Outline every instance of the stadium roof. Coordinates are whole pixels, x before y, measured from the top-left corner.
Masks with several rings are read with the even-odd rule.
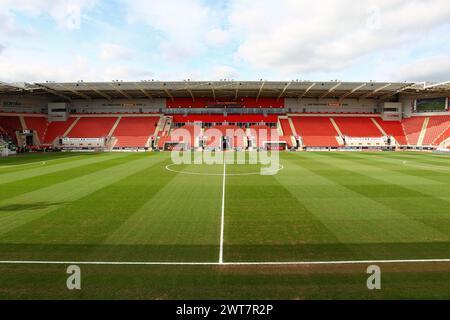
[[[327,82],[317,81],[194,81],[155,81],[126,82],[119,81],[107,82],[91,82],[59,83],[55,82],[37,83],[8,83],[0,82],[0,94],[5,95],[40,96],[52,96],[62,100],[97,99],[111,99],[165,98],[172,99],[181,97],[186,98],[215,98],[237,99],[243,97],[266,98],[315,98],[319,99],[326,98],[369,98],[386,100],[400,93],[415,95],[441,94],[450,96],[450,81],[439,83],[387,82],[353,82],[331,81]]]

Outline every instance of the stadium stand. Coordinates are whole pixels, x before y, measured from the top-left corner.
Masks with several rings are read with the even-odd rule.
[[[366,117],[335,117],[334,120],[338,126],[341,132],[344,136],[357,137],[380,137],[383,135],[370,118]]]
[[[63,122],[48,122],[44,115],[0,115],[0,132],[17,143],[15,132],[24,128],[35,131],[39,138],[38,145],[48,146],[53,144],[57,138],[62,138],[66,135],[70,138],[99,138],[106,137],[113,131],[112,135],[115,139],[114,148],[139,148],[150,147],[151,136],[157,135],[157,146],[161,148],[168,142],[176,142],[172,134],[174,130],[173,126],[177,124],[188,131],[192,136],[188,142],[188,148],[196,148],[200,146],[200,136],[202,132],[205,139],[205,145],[209,147],[220,147],[221,141],[216,141],[208,135],[208,130],[213,129],[219,130],[223,136],[230,135],[226,130],[232,130],[233,137],[231,146],[235,148],[245,148],[247,137],[254,141],[254,147],[263,148],[265,140],[275,142],[270,133],[273,125],[278,124],[278,132],[280,136],[275,139],[280,142],[285,142],[290,149],[295,146],[292,124],[305,147],[339,147],[344,143],[339,136],[358,137],[380,137],[385,134],[394,137],[398,144],[402,146],[414,146],[418,145],[438,147],[450,136],[450,115],[422,116],[416,116],[398,121],[384,121],[379,117],[308,115],[284,117],[280,118],[276,115],[253,114],[249,115],[197,115],[193,114],[185,116],[179,115],[162,117],[158,115],[137,116],[120,114],[113,116],[85,115],[78,117],[73,116]],[[259,141],[258,137],[261,130],[267,130],[268,134],[264,140]],[[193,124],[201,122],[206,127],[203,132],[201,127]],[[210,128],[207,124],[216,124]],[[244,129],[250,125],[248,132]]]
[[[124,148],[141,148],[145,147],[151,135],[154,135],[158,121],[159,121],[159,117],[122,117],[120,121],[114,131],[113,135],[117,140],[115,147]]]
[[[173,99],[168,99],[166,102],[166,108],[205,108],[213,106],[232,106],[246,108],[282,108],[286,105],[284,99],[266,98],[254,99],[256,98],[242,98],[235,101],[230,101],[230,99],[225,100],[221,99],[197,98],[194,100],[190,98],[177,98]]]
[[[73,138],[88,138],[107,137],[114,125],[117,120],[117,117],[82,117],[72,129],[66,137]]]
[[[426,133],[422,144],[425,145],[438,145],[436,141],[444,132],[449,126],[450,124],[450,116],[431,116],[429,120],[427,127]]]
[[[407,145],[407,143],[403,127],[400,121],[384,121],[380,118],[374,118],[376,122],[377,122],[387,135],[393,136],[398,143],[398,144],[403,145]]]
[[[402,125],[405,133],[406,140],[408,145],[417,145],[422,128],[425,118],[426,117],[410,117],[412,118],[405,119],[402,121]]]
[[[25,123],[28,129],[36,131],[39,139],[39,143],[43,144],[45,139],[46,133],[48,127],[48,123],[47,118],[43,116],[41,117],[30,117],[24,116]]]
[[[283,133],[284,136],[290,136],[290,137],[294,136],[288,119],[280,119],[280,123]]]
[[[254,125],[256,126],[251,126],[250,129],[251,136],[259,149],[264,147],[264,142],[272,141],[274,140],[281,141],[279,137],[277,136],[276,138],[272,136],[272,132],[273,128],[268,127],[270,126],[262,125]]]
[[[18,116],[0,116],[0,127],[2,127],[3,131],[8,135],[10,139],[16,143],[17,143],[16,131],[18,130],[22,130],[22,126],[20,120]]]
[[[169,135],[167,131],[159,131],[157,141],[157,146],[159,149],[163,149],[167,143],[178,143],[176,142],[187,143],[187,148],[194,148],[198,147],[198,139],[201,132],[201,127],[194,125],[186,125],[170,131]]]
[[[49,122],[43,139],[41,143],[45,145],[52,145],[56,138],[61,137],[65,134],[72,124],[75,122],[76,118],[69,118],[67,121],[63,122],[56,121],[54,122]]]
[[[307,147],[339,147],[340,145],[335,137],[339,135],[328,117],[297,117],[293,116],[292,119],[296,132],[302,137],[303,145]]]
[[[436,141],[433,141],[433,145],[440,146],[441,144],[442,143],[449,138],[450,138],[450,123],[449,123],[447,128],[434,140]]]
[[[231,114],[226,116],[222,115],[190,115],[180,116],[178,115],[173,117],[173,121],[176,123],[192,123],[196,122],[209,123],[271,123],[275,123],[278,121],[278,117],[275,115],[235,115]]]
[[[227,136],[231,138],[232,137],[231,143],[231,147],[240,148],[244,148],[245,144],[244,140],[246,139],[245,131],[237,126],[233,125],[218,125],[220,126],[215,126],[205,130],[205,135],[207,139],[206,143],[207,147],[216,147],[214,148],[220,147],[221,139],[217,139],[217,134],[212,133],[212,130],[216,130],[220,131],[223,137]]]

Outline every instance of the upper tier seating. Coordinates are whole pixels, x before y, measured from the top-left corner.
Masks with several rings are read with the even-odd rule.
[[[69,118],[66,122],[61,122],[57,121],[48,123],[48,126],[43,140],[41,140],[41,143],[45,145],[51,145],[57,137],[62,137],[74,122],[77,118]]]
[[[380,125],[387,135],[393,136],[400,145],[407,145],[406,137],[405,136],[402,125],[400,121],[384,121],[380,118],[374,118],[376,122]]]
[[[444,132],[450,125],[450,116],[430,116],[429,120],[426,133],[424,138],[423,143],[424,146],[431,145],[438,145],[437,140]]]
[[[155,134],[156,127],[160,117],[122,117],[120,121],[113,134],[117,139],[115,147],[124,148],[132,148],[145,147],[151,135]]]
[[[24,118],[25,122],[26,125],[29,130],[33,130],[36,131],[39,138],[40,143],[43,144],[48,126],[48,122],[46,117],[45,116],[39,117],[29,117],[25,116]]]
[[[418,141],[423,125],[425,118],[426,117],[412,117],[407,119],[403,119],[402,124],[406,137],[406,138],[408,145],[417,145]]]
[[[117,117],[82,117],[72,129],[67,136],[70,138],[99,138],[108,136],[109,133],[117,120]]]
[[[341,132],[344,136],[357,137],[379,137],[383,136],[383,135],[370,118],[366,117],[333,117],[334,120],[339,128]]]
[[[194,114],[189,115],[173,115],[173,123],[192,123],[196,122],[209,123],[216,123],[216,124],[225,122],[230,123],[262,123],[260,122],[269,123],[275,123],[278,121],[278,117],[275,115],[267,115],[265,116],[261,114],[257,115],[249,114],[251,115],[244,115],[228,114],[227,116],[221,115],[212,115]]]
[[[22,130],[22,126],[20,120],[18,116],[0,116],[0,125],[10,138],[15,142],[17,142],[16,131],[21,130]]]
[[[333,125],[328,117],[291,117],[297,134],[301,136],[303,141],[303,145],[307,147],[338,147],[339,144],[336,138],[338,135]]]

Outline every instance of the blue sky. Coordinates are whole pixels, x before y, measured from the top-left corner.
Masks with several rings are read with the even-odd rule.
[[[305,80],[388,81],[450,81],[450,2],[446,0],[360,0],[282,0],[278,1],[262,0],[133,0],[0,0],[0,80],[9,82],[72,81],[149,80],[216,80],[220,79],[259,80],[284,80],[301,79]]]

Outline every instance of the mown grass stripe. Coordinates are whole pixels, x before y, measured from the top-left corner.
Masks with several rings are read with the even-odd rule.
[[[382,206],[382,212],[391,214],[394,212],[424,226],[422,230],[405,228],[399,225],[397,230],[403,230],[407,232],[420,234],[425,237],[424,241],[448,241],[449,237],[449,218],[445,208],[449,206],[447,203],[439,199],[412,189],[406,184],[403,187],[398,177],[392,180],[381,178],[387,174],[382,174],[378,169],[374,175],[369,174],[369,170],[363,170],[372,167],[358,164],[350,159],[348,160],[340,160],[335,157],[332,158],[324,154],[315,154],[315,161],[333,169],[340,174],[336,175],[322,172],[317,172],[327,178],[360,195],[368,198]],[[413,203],[417,210],[411,211],[411,207],[407,203]],[[411,195],[402,201],[401,195]],[[342,174],[348,178],[341,178]],[[423,214],[428,211],[431,214]],[[372,189],[375,185],[376,190]],[[407,224],[411,227],[411,223]]]
[[[82,198],[102,188],[120,180],[141,170],[163,160],[159,155],[151,155],[143,158],[127,162],[123,164],[63,182],[28,193],[23,194],[0,202],[0,208],[4,208],[0,217],[0,234],[2,234],[40,217],[60,207]]]
[[[27,193],[56,184],[96,172],[100,170],[122,164],[137,158],[136,154],[135,156],[125,157],[114,157],[104,161],[82,165],[65,170],[54,172],[31,178],[20,180],[5,184],[1,186],[0,202],[4,200],[18,196],[21,194]]]
[[[100,154],[98,155],[92,155],[87,158],[83,157],[75,159],[64,159],[64,162],[56,162],[43,165],[36,167],[30,168],[17,172],[11,172],[0,175],[0,185],[39,176],[60,171],[62,171],[74,168],[88,164],[96,163],[108,160],[112,158],[121,157],[128,157],[130,154]]]
[[[116,231],[103,241],[103,245],[115,246],[123,246],[123,251],[119,254],[126,255],[127,246],[142,246],[148,249],[147,256],[162,259],[176,260],[185,259],[194,261],[202,258],[206,260],[217,261],[218,257],[220,222],[220,203],[222,180],[220,176],[207,176],[189,175],[167,171],[162,165],[160,175],[168,175],[172,177],[171,181],[162,187],[125,221]],[[222,166],[200,166],[207,173],[219,172]],[[182,170],[196,170],[189,165],[182,166]]]
[[[318,217],[336,236],[343,243],[375,243],[431,241],[430,234],[435,238],[442,238],[443,234],[432,228],[412,219],[364,194],[360,194],[346,184],[345,181],[358,181],[358,175],[348,172],[343,179],[340,170],[333,170],[332,164],[325,161],[317,154],[310,154],[298,156],[292,154],[290,161],[294,163],[303,175],[310,175],[308,183],[302,184],[300,175],[298,183],[288,178],[284,179],[284,183],[290,185],[290,189],[306,207]],[[282,175],[277,178],[281,179]]]

